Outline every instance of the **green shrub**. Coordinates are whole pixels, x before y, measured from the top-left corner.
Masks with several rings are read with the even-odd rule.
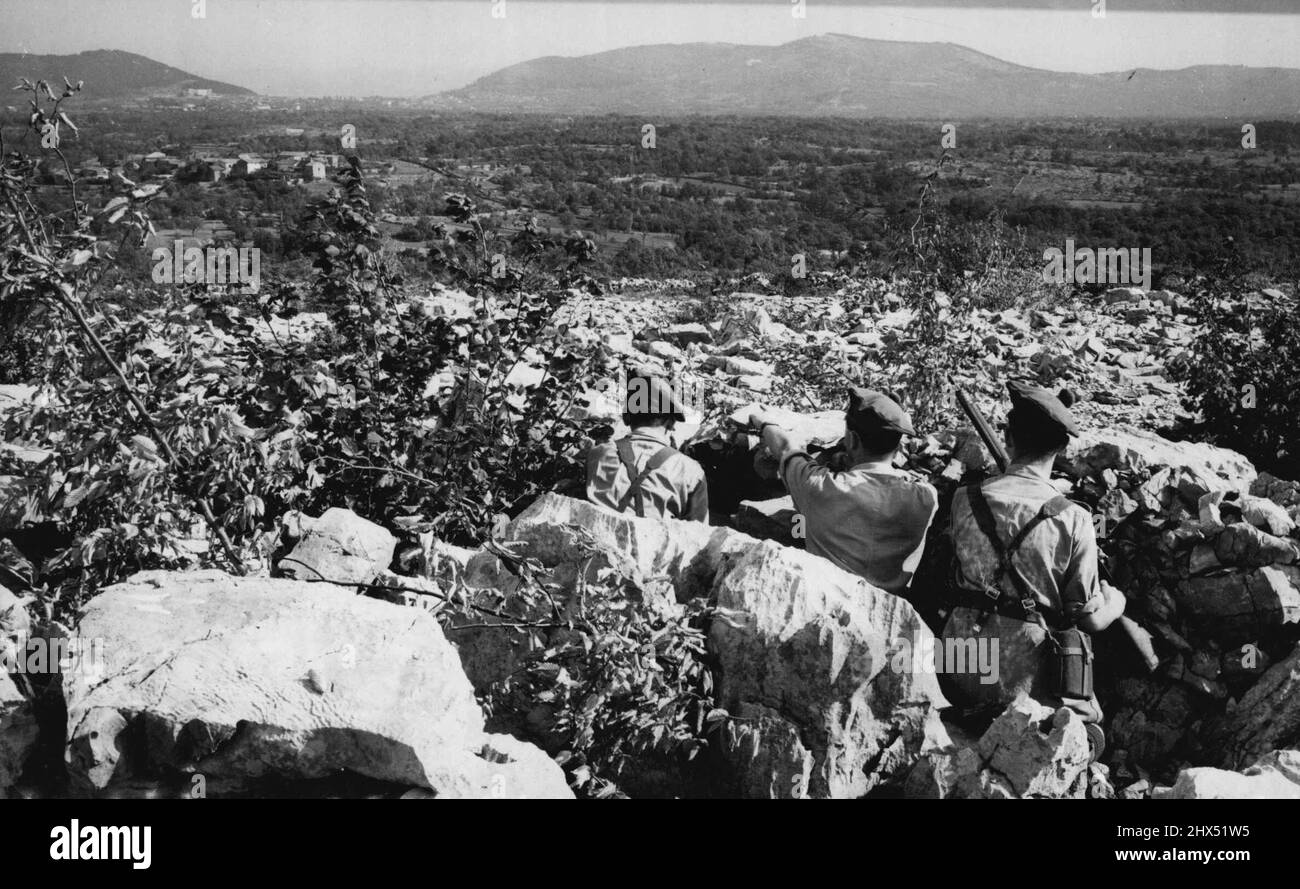
[[[237,570],[269,555],[284,512],[344,506],[399,531],[429,530],[460,544],[481,542],[502,515],[578,475],[583,430],[566,417],[574,396],[604,370],[599,350],[574,347],[552,320],[573,287],[594,287],[581,268],[595,252],[589,240],[550,241],[530,229],[507,241],[484,227],[471,202],[453,195],[447,211],[463,227],[443,237],[433,261],[439,273],[475,301],[470,318],[432,313],[404,293],[402,277],[384,252],[357,161],[340,176],[341,186],[309,209],[296,234],[314,267],[308,283],[279,279],[267,268],[256,296],[223,285],[190,285],[159,293],[131,312],[96,295],[96,282],[113,268],[114,244],[102,235],[104,225],[131,224],[138,233],[148,229],[147,202],[170,186],[131,187],[95,210],[78,201],[76,214],[44,216],[31,200],[30,163],[6,155],[3,176],[7,236],[0,315],[21,351],[8,369],[11,377],[40,387],[35,404],[8,417],[6,435],[55,452],[44,468],[30,510],[53,518],[69,545],[37,567],[35,590],[60,610],[75,608],[82,594],[143,567],[177,567],[202,560]],[[304,307],[323,310],[332,322],[315,336],[282,336],[269,325],[296,317]],[[525,387],[508,379],[511,369],[532,362],[541,369],[540,383]],[[32,124],[59,117],[56,106]]]
[[[1170,371],[1185,383],[1188,405],[1201,419],[1192,432],[1205,440],[1244,453],[1261,468],[1285,478],[1300,478],[1300,314],[1293,302],[1266,303],[1227,296],[1230,292],[1242,293],[1235,287],[1213,287],[1200,279],[1191,292],[1205,327],[1186,354],[1171,363]]]

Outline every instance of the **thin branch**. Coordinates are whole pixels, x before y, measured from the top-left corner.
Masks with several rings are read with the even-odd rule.
[[[434,597],[450,604],[456,604],[456,598],[433,590],[396,584],[386,584],[336,580],[325,576],[317,568],[298,559],[288,556],[280,561],[290,561],[309,569],[316,574],[315,582],[322,582],[340,586],[352,587],[361,590],[371,589],[375,590],[407,592]],[[548,623],[524,621],[516,616],[507,614],[497,609],[465,601],[465,605],[473,610],[501,619],[503,623],[480,625],[494,627],[547,628],[558,628],[570,626],[566,623]],[[449,627],[449,629],[462,629],[468,626]]]
[[[139,419],[148,429],[169,462],[174,468],[180,463],[179,458],[159,426],[132,387],[121,367],[110,354],[103,342],[95,332],[80,309],[74,291],[70,293],[60,288],[55,288],[56,302],[64,308],[76,323],[83,337],[107,364],[119,381],[123,392],[136,410]],[[246,570],[227,534],[214,515],[206,500],[196,494],[192,497],[206,523],[214,533],[238,574],[245,574]],[[37,245],[25,218],[10,193],[6,197],[8,205],[15,215],[26,240],[34,255],[41,255],[41,250]]]
[[[393,467],[387,467],[365,464],[358,464],[348,460],[328,455],[320,455],[316,460],[325,460],[342,464],[349,468],[357,470],[396,474],[428,487],[435,488],[440,487],[436,482],[414,473]]]

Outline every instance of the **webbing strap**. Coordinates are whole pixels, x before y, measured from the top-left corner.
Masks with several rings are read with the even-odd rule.
[[[625,510],[630,502],[634,501],[637,517],[644,517],[644,497],[641,484],[676,452],[673,448],[666,446],[651,456],[642,470],[638,473],[630,439],[623,438],[616,443],[617,453],[630,481],[630,487],[620,500],[617,508],[620,512]]]
[[[1045,610],[1038,606],[1027,583],[1013,562],[1013,558],[1033,530],[1044,521],[1063,512],[1070,502],[1060,495],[1043,504],[1035,515],[1017,531],[1009,544],[1004,544],[997,531],[996,521],[990,505],[980,485],[971,485],[967,489],[973,515],[979,528],[990,542],[999,561],[999,566],[987,594],[986,613],[997,608],[1006,594],[999,586],[1003,577],[1010,578],[1020,598],[1019,605],[1028,616]]]

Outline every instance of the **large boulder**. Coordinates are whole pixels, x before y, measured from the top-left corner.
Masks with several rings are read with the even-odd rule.
[[[550,570],[556,582],[567,583],[592,556],[593,547],[599,555],[591,567],[617,567],[638,582],[666,581],[679,602],[708,595],[716,574],[728,562],[756,544],[755,539],[725,527],[714,527],[698,522],[636,517],[580,500],[550,493],[539,498],[505,528],[502,538],[519,554],[539,561]],[[483,578],[482,560],[470,562],[471,575]]]
[[[1194,479],[1205,492],[1218,490],[1248,492],[1257,475],[1256,469],[1248,459],[1233,451],[1198,442],[1173,442],[1155,433],[1129,426],[1120,426],[1086,431],[1071,440],[1061,459],[1063,465],[1074,478],[1098,474],[1108,469],[1118,473],[1154,473],[1163,468],[1182,470]]]
[[[718,611],[710,627],[709,644],[718,664],[717,700],[734,718],[723,753],[733,777],[733,789],[742,795],[853,798],[900,783],[922,752],[949,743],[937,711],[947,705],[932,671],[916,670],[912,651],[933,644],[933,636],[909,603],[872,586],[819,557],[767,541],[752,547],[715,585]]]
[[[560,589],[559,602],[581,582],[600,587],[602,575],[610,571],[633,580],[652,608],[668,612],[692,598],[709,595],[716,575],[758,541],[731,529],[696,522],[642,518],[553,493],[544,494],[504,529],[500,541],[520,557],[536,561],[545,570],[542,579]],[[526,635],[496,627],[505,621],[492,613],[478,613],[471,616],[452,615],[450,632],[470,680],[479,693],[516,671],[531,645]],[[501,558],[486,549],[469,556],[457,579],[470,590],[476,604],[516,619],[550,621],[554,616],[514,594],[520,581]]]
[[[1227,573],[1191,577],[1173,592],[1181,613],[1188,615],[1201,634],[1208,638],[1227,645],[1244,643],[1289,624],[1300,623],[1300,568],[1284,565],[1263,567],[1249,572],[1232,571]]]
[[[433,617],[327,585],[231,576],[212,570],[190,573],[144,572],[92,599],[78,628],[82,638],[97,640],[104,653],[101,670],[64,673],[60,683],[67,710],[67,765],[73,788],[98,793],[144,773],[197,773],[227,786],[256,787],[259,781],[310,780],[345,772],[400,785],[426,788],[443,797],[572,797],[559,767],[534,746],[485,733],[483,717],[456,654]]]
[[[909,775],[904,792],[911,798],[946,799],[1082,798],[1086,791],[1090,752],[1086,731],[1079,715],[1065,707],[1054,709],[1023,695],[1015,700],[989,727],[974,746],[954,746],[925,755]]]
[[[0,800],[8,798],[23,769],[24,764],[37,743],[38,733],[37,721],[31,703],[23,696],[7,673],[0,671]]]
[[[1242,773],[1209,767],[1188,768],[1180,772],[1174,785],[1168,788],[1154,788],[1151,799],[1300,799],[1300,751],[1294,750],[1272,751]]]
[[[1107,729],[1109,746],[1116,751],[1122,751],[1127,761],[1147,767],[1159,767],[1177,757],[1185,758],[1189,752],[1186,748],[1193,738],[1192,726],[1212,712],[1217,702],[1186,683],[1158,674],[1150,676],[1131,676],[1122,678],[1107,701],[1107,712],[1111,718]]]
[[[1073,711],[1064,707],[1054,709],[1023,697],[1012,704],[990,727],[980,739],[978,751],[982,760],[997,774],[1003,776],[1020,797],[1061,798],[1080,794],[1079,777],[1085,773],[1090,759],[1089,743],[1082,719]]]
[[[1190,574],[1202,574],[1216,571],[1228,566],[1240,568],[1255,568],[1274,565],[1287,565],[1300,562],[1300,543],[1288,538],[1276,536],[1244,522],[1236,522],[1227,525],[1209,540],[1195,545],[1189,555],[1188,569]]]
[[[301,518],[302,537],[292,551],[279,562],[280,570],[297,579],[305,581],[330,581],[346,583],[369,583],[391,564],[397,540],[386,529],[346,509],[330,508],[317,519]]]
[[[1223,768],[1236,769],[1250,765],[1272,750],[1294,746],[1300,742],[1300,645],[1289,656],[1270,667],[1222,717],[1211,724],[1205,733],[1204,746]]]

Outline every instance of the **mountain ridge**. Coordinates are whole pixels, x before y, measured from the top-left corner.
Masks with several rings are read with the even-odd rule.
[[[1016,64],[953,42],[892,41],[824,33],[773,46],[724,43],[649,44],[580,56],[548,56],[508,66],[460,88],[424,97],[424,102],[437,107],[489,112],[771,114],[904,117],[941,115],[955,117],[1144,117],[1149,118],[1300,117],[1300,69],[1206,64],[1177,69],[1136,68],[1100,73],[1057,72]]]
[[[86,82],[81,96],[88,100],[126,98],[155,95],[177,95],[183,88],[210,89],[217,95],[234,96],[254,96],[255,92],[232,84],[198,76],[138,54],[122,50],[99,49],[70,54],[0,53],[0,84],[8,88],[18,84],[23,77],[31,80],[44,79],[60,85],[64,76],[74,83],[80,80]]]

